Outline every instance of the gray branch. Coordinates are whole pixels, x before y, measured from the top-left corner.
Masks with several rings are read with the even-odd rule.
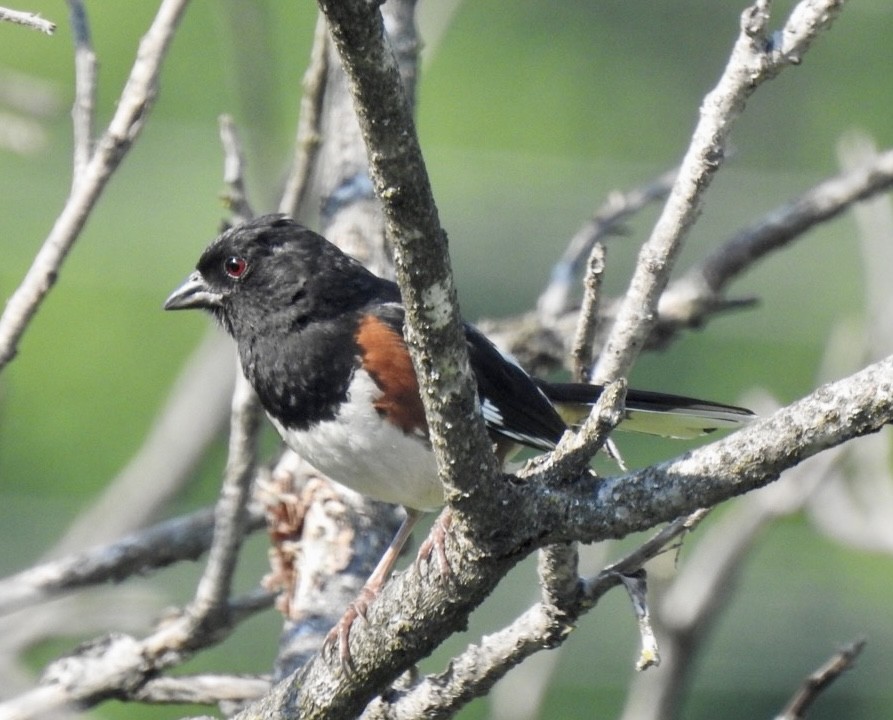
[[[97,60],[93,48],[88,17],[82,0],[69,0],[70,16],[73,38],[75,46],[75,98],[72,114],[74,148],[72,182],[72,188],[81,180],[93,152],[95,109],[97,86]]]
[[[820,183],[797,197],[772,210],[719,245],[716,250],[668,286],[659,301],[657,319],[646,342],[646,348],[661,348],[678,337],[682,330],[702,328],[708,320],[722,312],[748,307],[757,301],[753,298],[730,299],[725,296],[728,286],[767,256],[805,237],[809,230],[882,193],[893,186],[893,149],[877,153],[873,152],[856,166]],[[564,313],[553,316],[541,311],[503,320],[480,323],[490,337],[522,359],[530,367],[548,372],[562,365],[573,348],[573,339],[579,316],[578,308],[572,307],[564,289],[553,280],[540,297],[541,305],[560,291],[567,308]],[[599,325],[592,344],[596,352],[603,347],[606,340],[604,329],[617,317],[619,301],[614,298],[600,302]],[[619,207],[638,207],[633,201],[644,193],[637,188],[629,192],[631,200],[622,192],[614,203]]]
[[[795,7],[781,33],[771,34],[769,28],[769,0],[758,0],[741,15],[741,30],[726,68],[716,87],[705,98],[701,108],[701,116],[669,197],[648,241],[643,245],[629,289],[622,302],[614,325],[594,374],[595,382],[601,382],[626,374],[643,347],[657,319],[658,302],[668,282],[670,272],[688,231],[699,215],[706,191],[724,158],[729,135],[749,96],[764,82],[772,78],[787,66],[797,64],[818,34],[829,26],[844,4],[839,0],[804,0]]]
[[[215,510],[214,533],[207,563],[197,588],[195,598],[189,609],[198,623],[203,623],[211,616],[225,610],[230,595],[232,578],[247,524],[247,508],[254,472],[261,415],[259,400],[247,380],[240,374],[233,397],[229,452],[223,484]]]
[[[865,639],[860,639],[840,649],[819,668],[808,676],[782,712],[777,716],[775,720],[801,720],[806,717],[807,712],[823,691],[855,665],[856,660],[864,648],[866,643]]]
[[[134,701],[157,704],[193,704],[216,705],[222,703],[242,702],[259,698],[269,690],[271,681],[267,678],[237,675],[207,675],[160,677],[149,680],[128,698]]]
[[[279,684],[268,697],[239,717],[279,717],[284,713],[297,713],[306,718],[356,715],[406,668],[427,655],[467,619],[470,612],[490,593],[505,573],[529,552],[548,544],[576,541],[593,542],[624,536],[771,483],[783,472],[806,458],[858,436],[875,432],[893,419],[893,358],[888,358],[840,381],[824,386],[802,400],[737,433],[672,460],[622,476],[604,479],[587,476],[573,479],[550,477],[547,471],[522,473],[515,481],[500,484],[501,497],[485,511],[501,516],[501,532],[483,537],[461,522],[454,522],[446,551],[453,574],[450,583],[442,583],[438,573],[423,573],[415,567],[393,579],[368,611],[368,622],[353,627],[353,673],[347,678],[336,662],[317,657],[296,674]]]
[[[141,42],[137,57],[108,128],[99,140],[54,225],[22,282],[10,298],[0,319],[0,371],[6,366],[16,354],[18,342],[46,296],[53,286],[64,261],[107,183],[141,131],[155,98],[160,69],[189,0],[164,0],[152,24]]]
[[[535,653],[560,645],[572,631],[575,623],[582,614],[592,609],[609,590],[622,584],[621,575],[637,571],[646,562],[663,552],[668,544],[690,529],[697,520],[687,516],[669,524],[627,555],[608,566],[594,578],[582,582],[574,576],[572,583],[561,593],[560,604],[555,604],[549,596],[537,603],[506,627],[483,638],[479,645],[471,645],[452,661],[448,670],[437,675],[420,678],[407,688],[400,688],[370,704],[363,716],[364,720],[409,720],[422,717],[450,717],[471,698],[486,694],[494,684],[514,667]]]
[[[206,509],[187,516],[166,521],[123,538],[113,543],[45,563],[0,580],[0,614],[7,614],[19,609],[46,602],[64,593],[101,583],[113,582],[181,561],[198,559],[210,547],[214,517],[213,509]],[[263,510],[257,505],[249,509],[247,524],[248,530],[257,530],[265,524]]]
[[[697,326],[723,302],[722,295],[731,282],[771,253],[785,247],[817,225],[832,219],[859,202],[883,192],[893,186],[893,149],[865,158],[859,165],[820,183],[798,197],[773,210],[753,224],[741,230],[687,272],[685,276],[671,284],[661,299],[659,306],[661,321],[690,327]]]
[[[51,36],[56,31],[56,24],[42,18],[37,14],[22,11],[18,11],[3,7],[0,7],[0,22],[8,22],[24,26],[44,33]]]
[[[0,717],[5,720],[48,717],[51,713],[75,706],[91,705],[115,697],[130,697],[160,670],[183,661],[202,648],[221,642],[238,623],[272,604],[272,595],[261,593],[246,599],[228,604],[225,612],[218,613],[199,625],[188,611],[165,622],[153,633],[141,641],[119,632],[84,643],[71,654],[52,663],[44,671],[40,686],[13,699],[0,703]]]

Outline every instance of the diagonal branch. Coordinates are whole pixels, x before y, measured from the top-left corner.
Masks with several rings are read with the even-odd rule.
[[[575,594],[566,593],[559,608],[546,599],[532,606],[506,627],[485,637],[479,645],[472,645],[452,660],[448,669],[440,674],[420,678],[408,688],[395,691],[371,704],[363,716],[364,720],[407,720],[420,717],[448,717],[473,698],[486,694],[495,682],[528,657],[543,650],[557,647],[565,641],[582,615],[596,606],[598,602],[609,590],[622,584],[622,575],[637,571],[650,559],[662,553],[670,542],[687,532],[699,521],[703,513],[673,521],[625,556],[619,559],[585,582],[575,582],[577,589]]]
[[[799,63],[803,54],[820,32],[828,27],[843,7],[842,0],[804,0],[795,7],[781,33],[771,35],[769,29],[769,0],[758,0],[742,14],[740,32],[727,66],[717,85],[705,98],[701,108],[701,116],[669,197],[648,241],[641,249],[635,272],[594,375],[595,382],[602,382],[626,374],[644,345],[657,319],[658,302],[668,282],[670,272],[687,233],[699,215],[705,193],[725,156],[728,138],[735,121],[744,109],[747,100],[760,84],[772,78],[787,66]]]
[[[877,196],[893,186],[893,150],[888,149],[864,159],[855,167],[823,181],[798,196],[771,210],[756,221],[738,231],[680,277],[669,284],[659,301],[657,321],[645,346],[651,349],[663,347],[684,328],[700,328],[717,313],[754,304],[755,298],[724,298],[728,286],[770,254],[804,237],[811,228],[836,217],[865,200]],[[556,317],[548,317],[542,312],[485,323],[488,335],[528,364],[536,363],[548,371],[561,364],[568,350],[572,349],[571,337],[579,315],[575,309]],[[605,342],[601,326],[616,317],[618,300],[606,299],[601,304],[599,330],[592,341],[596,352]],[[554,279],[539,300],[542,305],[552,293],[568,294]],[[630,205],[625,194],[617,193],[620,208]],[[633,199],[641,195],[641,190],[630,191]]]
[[[776,720],[801,720],[806,717],[808,710],[821,694],[825,690],[842,675],[847,671],[853,668],[858,657],[866,646],[866,640],[860,639],[846,645],[835,653],[821,666],[807,677],[780,714],[776,716]]]
[[[825,180],[800,196],[774,210],[752,225],[741,230],[688,272],[687,277],[701,280],[710,294],[718,294],[734,279],[772,251],[779,249],[814,226],[835,217],[855,203],[877,194],[893,186],[893,150],[885,150],[856,167]]]
[[[231,585],[239,550],[244,538],[248,517],[247,509],[254,472],[261,415],[260,403],[247,380],[241,374],[237,381],[232,403],[231,433],[227,465],[223,485],[215,510],[214,534],[206,567],[198,586],[190,611],[200,620],[225,608],[230,595]]]
[[[127,697],[138,692],[145,682],[155,677],[159,670],[184,661],[198,650],[220,643],[240,622],[271,605],[274,599],[269,593],[256,592],[243,598],[229,601],[224,612],[219,613],[202,626],[197,625],[189,613],[185,613],[165,623],[151,635],[141,640],[119,633],[84,643],[70,655],[59,659],[47,667],[38,687],[17,697],[0,702],[0,718],[11,719],[45,718],[66,708],[91,706],[105,699]]]
[[[164,0],[152,24],[141,42],[136,61],[117,105],[117,109],[107,129],[99,141],[54,225],[22,282],[8,301],[0,320],[0,371],[15,357],[18,344],[25,330],[54,284],[63,263],[107,183],[140,132],[156,95],[160,69],[189,0]]]
[[[353,627],[355,672],[348,678],[318,656],[294,676],[277,685],[269,696],[241,718],[291,712],[307,718],[355,715],[406,668],[427,655],[465,621],[511,567],[529,553],[545,545],[576,540],[592,542],[629,535],[775,481],[784,470],[821,451],[878,430],[893,420],[893,360],[892,356],[845,379],[825,386],[779,412],[715,443],[691,451],[678,458],[622,476],[602,479],[585,476],[558,488],[546,471],[533,470],[499,486],[501,501],[488,509],[502,518],[502,532],[473,540],[464,524],[453,525],[454,536],[446,549],[453,572],[450,583],[443,583],[437,573],[423,575],[418,567],[394,578],[368,611],[368,622]]]
[[[42,18],[37,14],[23,11],[18,11],[3,7],[0,7],[0,22],[7,22],[24,26],[44,33],[51,36],[56,31],[56,24]]]
[[[110,543],[41,564],[0,580],[0,614],[7,614],[15,610],[46,602],[64,593],[99,583],[115,582],[138,573],[144,574],[150,569],[160,568],[179,561],[198,559],[210,546],[215,515],[210,508],[186,516],[168,520]],[[259,506],[249,507],[247,522],[248,530],[256,530],[264,526],[264,512]]]

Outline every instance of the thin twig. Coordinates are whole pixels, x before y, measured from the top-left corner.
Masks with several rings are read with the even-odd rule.
[[[665,198],[671,190],[679,169],[674,168],[651,181],[626,191],[612,191],[590,220],[584,223],[572,238],[561,258],[552,269],[549,283],[537,300],[537,313],[546,323],[572,309],[571,298],[579,275],[596,244],[618,230],[620,224],[652,203]]]
[[[575,478],[586,472],[590,461],[607,441],[610,433],[623,419],[624,407],[627,385],[626,380],[618,380],[607,385],[586,419],[576,432],[566,432],[555,451],[544,460],[534,463],[535,467],[541,472],[555,478],[562,484],[569,478]]]
[[[641,249],[635,272],[594,374],[596,382],[603,382],[626,374],[642,348],[657,319],[658,302],[669,280],[669,275],[687,233],[699,215],[705,193],[722,162],[730,133],[748,98],[764,82],[772,78],[788,65],[797,64],[818,34],[829,27],[844,5],[840,0],[804,0],[794,8],[782,32],[773,35],[769,29],[769,0],[759,0],[742,14],[740,33],[727,66],[717,86],[706,96],[701,109],[701,116],[669,197],[648,241]]]
[[[0,22],[8,22],[21,25],[44,33],[51,36],[56,30],[56,24],[42,18],[37,14],[9,9],[4,7],[0,7]]]
[[[586,579],[583,585],[583,594],[588,607],[593,607],[607,591],[618,584],[622,575],[636,572],[649,560],[663,552],[671,542],[698,526],[708,513],[709,509],[698,509],[687,515],[671,521],[639,546],[620,559],[610,564],[593,577]]]
[[[777,716],[775,720],[801,720],[806,717],[808,710],[824,690],[855,665],[856,660],[866,645],[866,640],[860,639],[841,648],[819,668],[805,679],[801,686],[781,713]]]
[[[207,550],[211,542],[214,514],[212,509],[205,509],[186,516],[169,520],[122,538],[115,542],[41,564],[0,580],[0,615],[25,607],[32,607],[74,590],[101,583],[114,582],[184,560],[195,560]],[[260,529],[264,523],[263,510],[256,505],[249,510],[247,525],[250,531]]]
[[[544,603],[561,608],[570,601],[575,601],[579,586],[579,552],[576,543],[549,546],[540,551],[537,568]],[[588,368],[591,360],[592,346],[598,314],[599,294],[604,267],[604,245],[596,241],[589,256],[584,282],[584,299],[576,331],[572,355],[576,379],[584,383],[588,378]]]
[[[305,72],[302,83],[303,87],[295,144],[295,152],[279,205],[279,211],[298,218],[307,199],[313,169],[322,141],[321,119],[328,69],[327,57],[328,31],[324,15],[320,12],[318,16],[308,68]]]
[[[244,155],[234,120],[230,115],[224,114],[219,117],[218,121],[221,144],[224,152],[224,181],[228,189],[225,199],[227,205],[233,217],[234,224],[240,224],[249,220],[255,216],[247,196],[244,179]]]
[[[647,601],[647,579],[644,570],[640,569],[636,573],[619,575],[620,579],[629,597],[636,618],[641,640],[640,654],[636,664],[636,669],[640,671],[659,666],[661,661],[657,640],[652,627],[649,607]]]
[[[145,703],[160,704],[193,704],[216,705],[222,702],[242,702],[259,698],[270,690],[271,682],[269,678],[255,676],[206,674],[201,675],[152,678],[126,699]]]
[[[81,181],[73,189],[63,209],[20,285],[9,299],[0,320],[0,371],[15,357],[18,344],[25,330],[54,284],[64,261],[111,176],[141,131],[156,94],[160,69],[189,0],[164,0],[152,24],[140,43],[138,54],[109,126],[98,142],[95,151],[83,171]]]
[[[97,86],[97,60],[93,49],[89,22],[85,6],[81,0],[68,0],[71,25],[75,48],[75,98],[72,110],[72,120],[74,147],[73,160],[72,188],[79,182],[93,153],[95,106]]]
[[[600,242],[595,242],[592,247],[588,260],[583,282],[584,295],[572,346],[571,357],[575,379],[579,382],[588,382],[590,374],[590,366],[593,356],[594,343],[599,315],[599,308],[603,275],[605,267],[605,246]]]
[[[248,504],[256,459],[258,434],[260,426],[261,414],[259,402],[247,379],[240,375],[234,392],[229,453],[224,481],[215,511],[214,535],[206,567],[198,586],[195,597],[190,609],[198,617],[206,617],[224,607],[229,599],[232,578],[241,544],[244,537],[247,515],[246,509]]]

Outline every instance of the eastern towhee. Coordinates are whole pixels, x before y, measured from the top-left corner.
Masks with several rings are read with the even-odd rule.
[[[443,489],[438,477],[417,380],[403,334],[404,310],[396,283],[376,276],[318,234],[281,215],[267,215],[223,232],[201,255],[195,270],[164,304],[166,310],[202,308],[210,311],[237,342],[243,370],[269,417],[287,445],[323,474],[373,499],[403,505],[408,517],[360,595],[337,628],[344,659],[350,626],[384,582],[419,516],[443,505]],[[564,417],[584,417],[603,389],[599,385],[547,382],[531,376],[468,322],[464,326],[470,365],[476,379],[481,413],[502,460],[521,445],[545,451],[553,449],[567,428]],[[683,397],[630,389],[626,397],[626,418],[619,428],[683,439],[739,425],[753,417],[747,409]]]

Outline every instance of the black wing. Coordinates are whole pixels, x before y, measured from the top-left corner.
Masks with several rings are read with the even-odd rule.
[[[491,432],[528,446],[544,450],[552,450],[567,428],[563,420],[549,399],[529,374],[512,358],[504,354],[477,329],[466,323],[465,330],[471,366],[476,376],[482,412],[486,423]]]

